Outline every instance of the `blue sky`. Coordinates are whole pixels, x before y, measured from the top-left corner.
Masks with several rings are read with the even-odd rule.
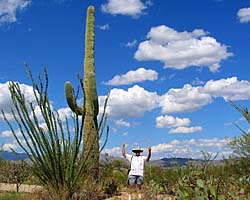
[[[250,0],[244,0],[177,0],[173,1],[167,0],[48,0],[36,1],[32,0],[0,0],[0,107],[7,111],[12,106],[8,90],[8,81],[15,81],[21,83],[23,91],[28,98],[33,98],[30,88],[30,82],[25,70],[24,63],[28,63],[35,76],[46,66],[49,74],[49,93],[52,106],[63,115],[70,116],[71,112],[67,106],[64,94],[64,83],[69,80],[76,86],[77,82],[76,73],[83,74],[84,37],[85,29],[86,10],[89,5],[95,5],[95,64],[99,101],[101,109],[106,95],[111,92],[107,109],[109,118],[107,123],[110,127],[109,139],[104,151],[115,156],[121,156],[121,144],[126,143],[128,152],[135,146],[140,146],[144,148],[151,145],[153,151],[152,160],[164,157],[187,157],[198,158],[202,157],[201,151],[213,153],[219,152],[219,157],[228,157],[232,151],[227,146],[228,140],[242,133],[232,124],[236,123],[246,130],[250,129],[238,112],[234,110],[227,100],[232,100],[242,105],[248,105],[250,98],[249,64],[250,24]],[[18,147],[1,116],[0,118],[0,142],[2,149],[7,150],[11,147],[18,150]]]

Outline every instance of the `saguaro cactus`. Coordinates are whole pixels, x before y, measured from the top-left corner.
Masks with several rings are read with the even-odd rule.
[[[95,11],[93,6],[89,6],[87,13],[86,25],[85,36],[85,47],[84,68],[83,66],[84,74],[84,82],[81,81],[84,95],[84,101],[82,107],[78,106],[76,102],[76,97],[72,86],[70,82],[65,82],[65,90],[67,102],[72,111],[78,115],[82,115],[83,119],[83,127],[84,132],[83,143],[83,156],[89,156],[88,162],[89,166],[88,165],[89,174],[96,180],[98,176],[99,170],[99,141],[98,128],[97,117],[99,110],[98,101],[98,97],[96,89],[96,83],[94,63],[94,13]]]

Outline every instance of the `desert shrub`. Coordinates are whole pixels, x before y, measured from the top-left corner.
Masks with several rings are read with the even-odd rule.
[[[109,197],[115,195],[117,195],[121,189],[122,188],[126,186],[127,175],[127,171],[128,167],[126,163],[122,161],[118,160],[114,160],[112,161],[102,165],[100,169],[100,185],[105,196]]]
[[[245,159],[224,159],[217,163],[214,159],[218,156],[203,152],[204,159],[198,162],[193,162],[185,166],[178,166],[164,169],[164,168],[153,166],[147,166],[145,170],[145,193],[147,196],[154,195],[166,194],[176,196],[180,199],[186,200],[207,199],[211,199],[215,200],[220,199],[222,200],[232,198],[238,199],[249,198],[250,193],[249,190],[250,184],[248,176],[249,165]]]
[[[218,199],[239,198],[243,198],[244,196],[249,197],[250,194],[247,190],[249,183],[245,178],[236,173],[237,166],[235,160],[224,160],[223,165],[219,166],[215,166],[211,164],[207,165],[206,171],[204,171],[202,167],[194,166],[190,166],[182,169],[182,176],[179,177],[177,193],[178,199]]]
[[[150,190],[154,190],[154,193],[163,194],[173,195],[175,192],[178,179],[178,167],[174,168],[175,167],[167,168],[163,168],[156,166],[151,165],[147,165],[145,169],[145,186],[146,188],[150,188]]]

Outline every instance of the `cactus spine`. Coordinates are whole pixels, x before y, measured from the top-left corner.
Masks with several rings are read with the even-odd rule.
[[[76,102],[76,97],[72,86],[70,82],[65,82],[65,90],[67,102],[72,111],[78,115],[82,115],[83,121],[84,132],[83,143],[83,156],[89,156],[88,163],[89,164],[88,169],[89,175],[97,181],[99,170],[99,143],[98,128],[97,117],[99,110],[98,101],[98,97],[96,89],[96,82],[94,64],[94,20],[95,20],[94,16],[95,10],[93,6],[89,6],[87,13],[86,25],[85,36],[85,47],[84,68],[83,66],[84,74],[84,80],[82,86],[83,91],[84,95],[84,100],[83,107],[79,107]]]

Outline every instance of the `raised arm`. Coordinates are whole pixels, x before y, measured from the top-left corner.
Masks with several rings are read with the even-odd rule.
[[[126,153],[125,148],[125,144],[123,144],[122,147],[122,154],[125,159],[126,159]]]
[[[148,147],[148,154],[146,159],[147,163],[150,159],[151,155],[151,147]]]

